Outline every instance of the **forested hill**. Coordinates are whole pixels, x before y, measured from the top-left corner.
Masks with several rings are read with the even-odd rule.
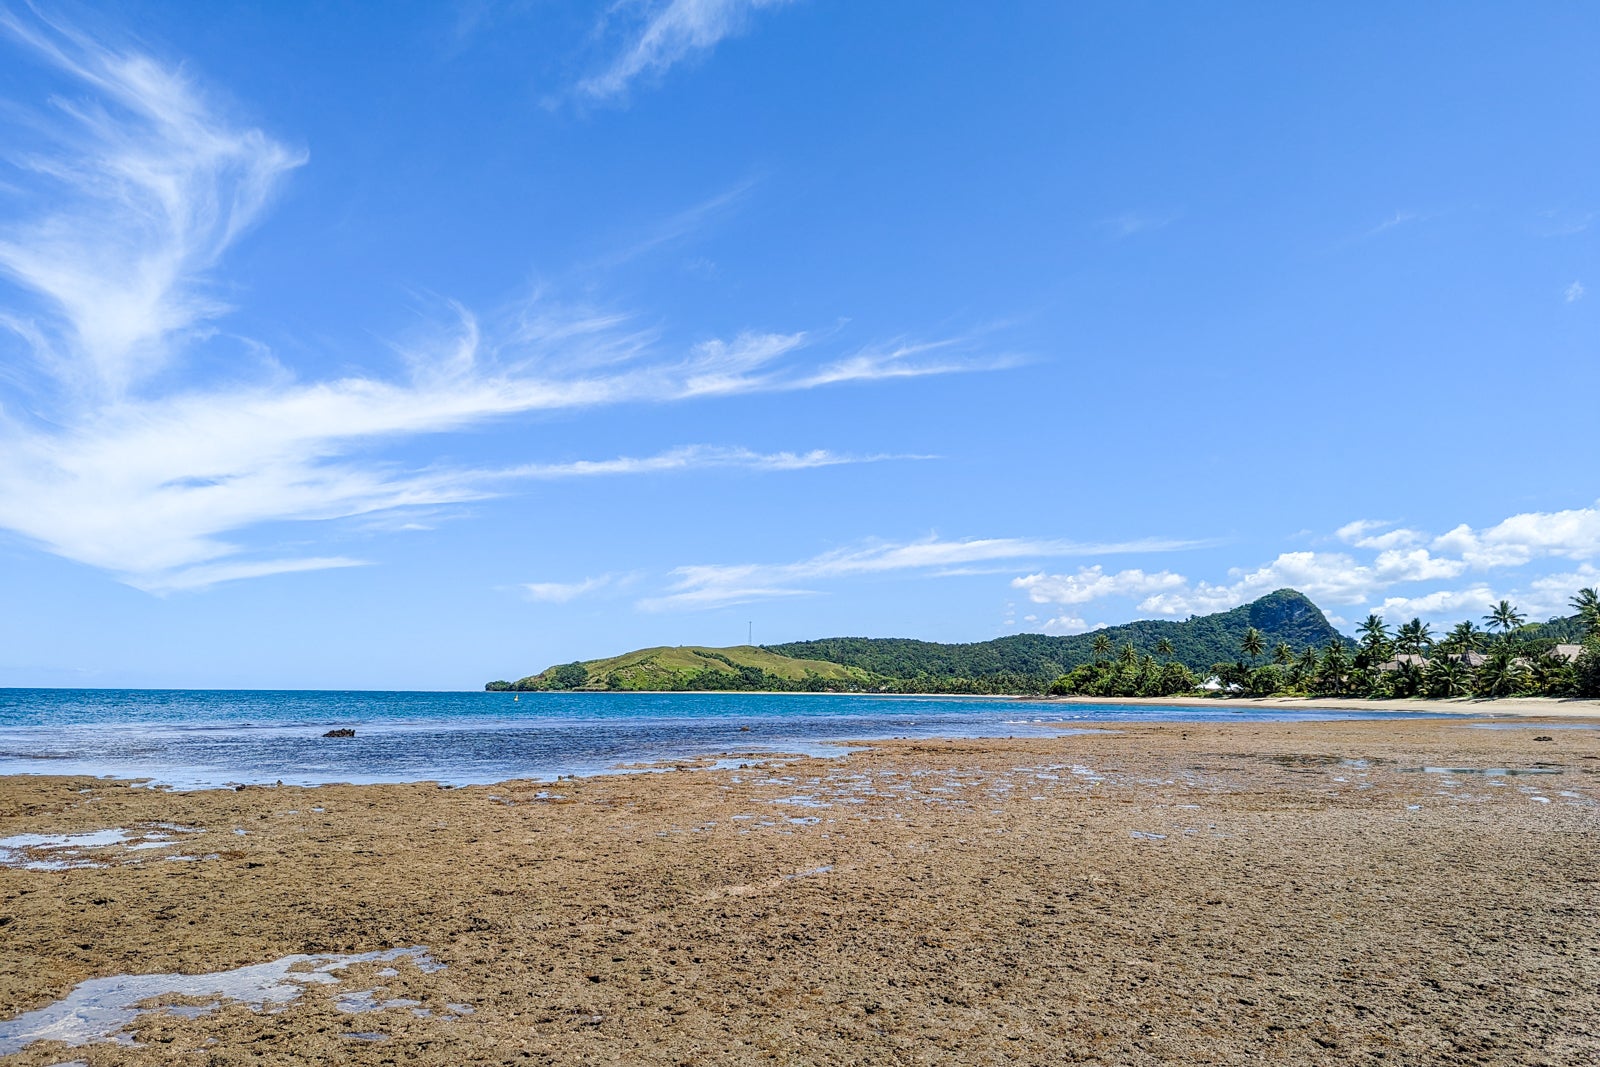
[[[1355,642],[1337,632],[1314,602],[1296,590],[1282,589],[1230,611],[1178,621],[1138,621],[1071,636],[1020,634],[983,642],[952,644],[893,638],[837,638],[772,645],[719,648],[680,646],[642,649],[611,658],[559,664],[513,682],[487,682],[489,690],[689,691],[712,690],[908,693],[1085,693],[1098,696],[1169,695],[1190,689],[1216,667],[1219,675],[1238,674],[1241,684],[1268,693],[1284,690],[1284,673],[1274,666],[1245,669],[1284,644],[1296,658],[1295,686],[1328,683],[1337,694],[1347,682],[1342,657],[1355,650]],[[1529,662],[1557,643],[1575,644],[1600,627],[1579,615],[1514,628],[1516,661],[1502,656],[1512,675],[1445,679],[1454,690],[1504,695],[1530,688],[1555,696],[1583,692],[1583,658],[1559,671],[1541,660],[1539,677],[1529,677]],[[1364,669],[1366,686],[1378,695],[1395,695],[1396,681],[1417,685],[1415,676]],[[1245,634],[1259,631],[1260,654],[1245,653]],[[1583,590],[1573,602],[1598,600],[1592,590]],[[1420,620],[1403,629],[1425,629]],[[1448,668],[1453,655],[1437,660]],[[1383,657],[1394,650],[1386,640]]]
[[[947,644],[897,638],[836,638],[763,646],[769,651],[792,659],[819,660],[864,670],[874,675],[899,679],[944,678],[1051,680],[1094,658],[1095,637],[1105,635],[1116,650],[1131,642],[1139,653],[1153,653],[1163,637],[1173,646],[1173,659],[1200,673],[1217,663],[1234,661],[1240,657],[1240,641],[1249,626],[1260,630],[1268,650],[1282,641],[1297,653],[1308,646],[1324,647],[1331,639],[1345,640],[1310,599],[1293,589],[1283,589],[1229,611],[1180,621],[1141,620],[1073,636],[1022,634],[977,643]]]

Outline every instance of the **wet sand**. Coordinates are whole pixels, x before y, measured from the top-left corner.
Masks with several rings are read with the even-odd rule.
[[[239,1003],[142,1014],[127,1033],[137,1044],[33,1044],[7,1061],[20,1064],[561,1063],[1579,1064],[1600,1061],[1600,730],[1522,721],[1492,731],[1444,720],[1143,725],[1044,739],[882,743],[839,760],[765,760],[747,767],[453,789],[416,785],[168,793],[83,778],[0,779],[0,837],[126,829],[129,841],[50,857],[102,865],[53,870],[0,869],[0,1020],[48,1006],[88,979],[125,974],[216,972],[290,957],[421,947],[442,969],[421,968],[413,954],[353,963],[267,1013]],[[1472,774],[1494,768],[1556,773]]]

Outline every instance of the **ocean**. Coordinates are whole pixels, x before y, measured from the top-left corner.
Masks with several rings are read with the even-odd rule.
[[[453,786],[612,772],[633,764],[792,753],[821,755],[845,753],[850,742],[889,738],[956,738],[1059,735],[1063,728],[1114,729],[1117,721],[1271,721],[1408,717],[1401,713],[1140,705],[1090,705],[994,698],[738,693],[551,693],[0,689],[0,774],[71,774],[143,780],[153,785],[182,789],[277,783],[303,785],[432,781]],[[325,738],[329,729],[354,729],[355,737]]]

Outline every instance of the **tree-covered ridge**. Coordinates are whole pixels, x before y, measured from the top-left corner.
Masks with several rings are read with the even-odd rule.
[[[487,688],[498,690],[696,690],[855,691],[994,694],[1044,692],[1059,676],[1093,659],[1095,642],[1109,639],[1119,648],[1131,643],[1140,654],[1153,654],[1166,643],[1173,650],[1164,657],[1196,671],[1207,671],[1213,663],[1233,657],[1240,637],[1252,626],[1297,648],[1343,639],[1313,602],[1294,590],[1280,590],[1231,611],[1180,621],[1139,621],[1066,638],[1027,633],[976,643],[948,644],[896,638],[840,638],[766,646],[713,649],[688,646],[645,649],[605,659],[558,665],[514,682],[491,682]]]
[[[689,646],[649,648],[606,659],[556,665],[514,682],[490,682],[489,690],[693,691],[720,690],[1002,694],[1056,693],[1101,696],[1174,696],[1208,684],[1215,690],[1256,695],[1395,697],[1509,696],[1513,695],[1600,696],[1600,595],[1587,588],[1572,598],[1575,615],[1532,624],[1511,604],[1503,601],[1484,617],[1485,629],[1466,621],[1443,635],[1418,618],[1393,630],[1377,615],[1368,616],[1355,640],[1336,631],[1316,605],[1296,590],[1283,589],[1229,611],[1178,621],[1145,620],[1069,637],[1024,634],[975,643],[948,644],[893,638],[848,638],[719,649]]]
[[[1142,620],[1072,636],[1021,634],[977,643],[947,644],[895,638],[836,638],[766,646],[785,657],[821,660],[860,668],[873,674],[903,679],[926,678],[996,679],[1004,676],[1048,686],[1055,678],[1095,659],[1095,642],[1107,639],[1115,649],[1131,644],[1138,655],[1153,654],[1164,640],[1173,648],[1169,658],[1196,672],[1209,670],[1214,663],[1234,660],[1245,631],[1253,627],[1264,634],[1269,644],[1285,643],[1298,650],[1308,646],[1320,647],[1333,640],[1348,641],[1329,623],[1318,606],[1296,590],[1282,589],[1232,610],[1182,621]]]
[[[1600,593],[1588,587],[1571,598],[1576,615],[1531,625],[1513,604],[1503,599],[1483,617],[1484,628],[1466,620],[1442,634],[1418,617],[1393,629],[1375,613],[1362,622],[1353,652],[1347,639],[1331,640],[1321,649],[1309,645],[1298,653],[1286,642],[1269,645],[1262,631],[1249,627],[1240,639],[1237,659],[1212,665],[1211,689],[1265,697],[1278,695],[1413,699],[1471,697],[1492,699],[1511,696],[1600,697]],[[1051,693],[1097,696],[1167,696],[1192,686],[1185,667],[1140,654],[1127,644],[1113,657],[1111,643],[1096,635],[1094,660],[1063,675],[1050,688]],[[1582,636],[1582,644],[1557,640],[1566,635]]]

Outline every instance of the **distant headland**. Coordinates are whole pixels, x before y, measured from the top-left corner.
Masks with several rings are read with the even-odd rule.
[[[1232,610],[1182,620],[1142,620],[1070,636],[1019,634],[982,642],[947,644],[910,639],[845,637],[760,646],[645,648],[614,657],[554,665],[513,682],[490,681],[488,691],[740,691],[1168,697],[1202,693],[1416,699],[1476,696],[1600,696],[1600,599],[1591,588],[1572,597],[1575,614],[1533,624],[1504,600],[1484,618],[1486,629],[1467,621],[1442,634],[1418,618],[1392,630],[1377,616],[1368,616],[1355,640],[1339,632],[1315,603],[1295,589],[1281,589]]]

